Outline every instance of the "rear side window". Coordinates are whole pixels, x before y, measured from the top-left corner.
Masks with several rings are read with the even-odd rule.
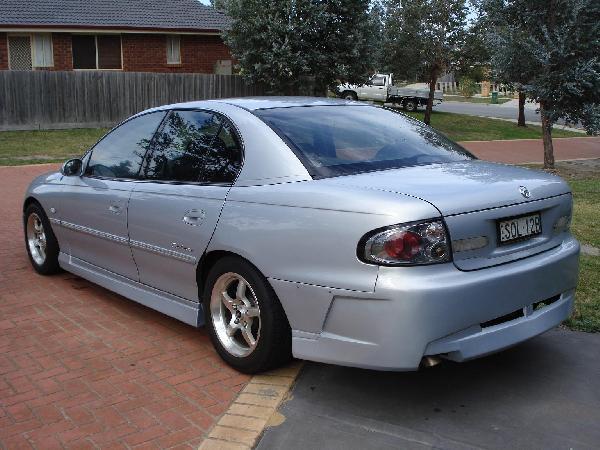
[[[126,122],[116,128],[95,145],[92,151],[85,175],[91,176],[133,179],[137,178],[148,147],[153,136],[165,115],[165,111],[158,111],[137,117]]]
[[[172,111],[167,118],[164,126],[157,136],[153,144],[153,150],[150,154],[144,172],[145,178],[153,180],[183,182],[227,183],[234,181],[241,164],[241,153],[238,141],[228,122],[215,114],[204,111]]]
[[[315,177],[327,177],[416,165],[460,161],[474,158],[471,154],[436,131],[420,122],[404,115],[383,108],[367,106],[309,106],[266,109],[254,112],[284,138],[311,174]]]

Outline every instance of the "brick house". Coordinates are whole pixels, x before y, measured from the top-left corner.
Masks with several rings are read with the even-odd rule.
[[[187,72],[231,74],[231,54],[220,36],[228,23],[227,16],[195,0],[0,0],[0,70],[107,70],[149,72]]]

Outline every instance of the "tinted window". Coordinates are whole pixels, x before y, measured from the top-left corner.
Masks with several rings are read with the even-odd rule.
[[[85,175],[115,178],[137,178],[143,160],[150,141],[164,116],[165,112],[161,111],[153,113],[146,114],[128,121],[112,131],[93,148]]]
[[[314,107],[295,107],[260,110],[254,112],[273,128],[286,138],[310,172],[315,176],[325,177],[414,165],[459,161],[474,158],[471,154],[439,133],[419,121],[387,109],[365,106],[316,106]]]
[[[241,163],[241,156],[240,147],[236,138],[228,123],[214,114],[202,111],[172,111],[166,120],[165,126],[158,134],[153,146],[153,150],[144,172],[146,178],[158,180],[184,182],[230,182],[234,180]]]
[[[73,65],[74,69],[96,69],[96,51],[95,36],[91,35],[72,35],[72,47]]]

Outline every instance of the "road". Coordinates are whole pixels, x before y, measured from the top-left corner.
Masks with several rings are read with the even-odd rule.
[[[483,117],[491,117],[516,120],[518,116],[518,108],[511,105],[503,105],[481,104],[464,102],[446,101],[434,108],[436,111],[456,113],[464,114]],[[534,108],[529,107],[525,109],[525,115],[526,121],[532,122],[541,123],[540,115],[539,115]]]
[[[518,116],[518,106],[517,101],[511,101],[502,105],[482,104],[464,102],[450,101],[445,101],[441,104],[433,108],[437,111],[463,114],[482,117],[487,117],[504,119],[508,119],[516,121]],[[526,122],[534,124],[541,124],[540,114],[536,112],[536,105],[527,102],[525,109],[525,118]],[[559,120],[558,125],[564,125],[564,120]]]
[[[462,364],[446,362],[434,368],[410,373],[377,372],[307,362],[289,398],[278,410],[286,418],[281,425],[268,428],[257,446],[258,450],[275,449],[297,450],[314,449],[441,449],[598,449],[600,445],[600,361],[597,356],[600,345],[600,334],[554,330],[516,347],[496,355]]]

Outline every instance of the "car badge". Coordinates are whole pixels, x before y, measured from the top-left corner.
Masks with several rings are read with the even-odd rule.
[[[525,198],[530,198],[530,191],[524,186],[520,186],[519,189],[520,194]]]

